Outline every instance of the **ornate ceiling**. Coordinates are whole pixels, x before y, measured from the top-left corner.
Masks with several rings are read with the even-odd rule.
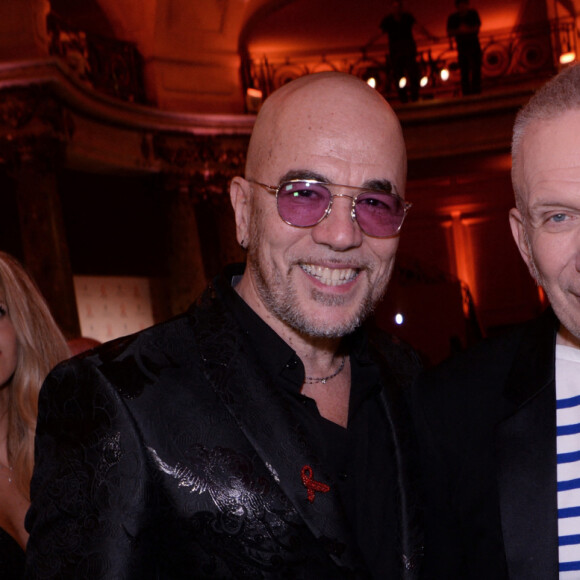
[[[381,33],[378,26],[389,7],[389,2],[384,0],[367,0],[357,3],[346,0],[84,0],[25,0],[37,13],[42,6],[47,6],[71,24],[86,31],[135,43],[145,62],[145,82],[148,97],[164,110],[233,113],[243,112],[244,102],[241,79],[242,56],[258,61],[300,53],[322,55],[342,50],[360,50]],[[575,12],[573,0],[472,0],[472,6],[480,12],[483,32],[508,30],[542,20],[546,16],[567,16]],[[453,8],[452,0],[443,4],[425,0],[406,0],[405,8],[413,13],[418,21],[445,44],[445,25],[448,14]],[[9,0],[15,5],[19,0]]]

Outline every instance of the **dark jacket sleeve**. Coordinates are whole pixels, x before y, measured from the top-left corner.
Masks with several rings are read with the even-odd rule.
[[[493,578],[498,580],[506,577],[505,558],[503,550],[495,470],[494,445],[494,430],[500,415],[501,394],[511,362],[510,341],[499,340],[482,344],[422,374],[413,389],[412,404],[413,417],[419,444],[425,513],[425,545],[424,578],[428,580]]]
[[[31,485],[32,504],[26,519],[26,526],[30,534],[27,550],[26,578],[63,578],[106,579],[130,577],[146,578],[150,551],[141,550],[143,546],[152,544],[144,539],[140,524],[144,519],[143,506],[152,504],[142,500],[147,493],[146,463],[138,441],[138,435],[120,395],[90,361],[73,359],[61,365],[49,375],[40,393],[35,455],[35,469]]]

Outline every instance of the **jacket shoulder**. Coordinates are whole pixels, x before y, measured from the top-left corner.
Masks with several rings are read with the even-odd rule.
[[[416,384],[416,395],[423,400],[426,406],[434,408],[443,407],[466,410],[495,405],[508,383],[513,382],[514,374],[544,372],[553,357],[553,344],[558,321],[550,310],[539,318],[516,326],[501,336],[486,339],[467,350],[451,357],[439,365],[422,373]]]
[[[96,381],[103,381],[112,383],[121,395],[131,398],[138,396],[147,384],[157,380],[161,372],[181,365],[188,360],[195,343],[190,321],[186,313],[133,334],[110,341],[59,364],[48,376],[45,385],[72,377],[78,381],[82,381],[86,388]]]

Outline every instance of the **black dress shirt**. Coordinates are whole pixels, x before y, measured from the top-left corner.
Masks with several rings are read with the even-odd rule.
[[[396,474],[388,467],[395,462],[387,458],[395,452],[386,418],[376,398],[382,387],[378,367],[368,355],[366,331],[362,328],[343,339],[343,349],[350,355],[351,379],[348,424],[346,429],[320,416],[314,400],[300,393],[305,377],[304,366],[294,350],[273,331],[244,301],[233,288],[229,287],[223,300],[233,313],[255,351],[259,363],[286,396],[287,403],[293,410],[332,477],[332,484],[341,499],[361,554],[373,578],[398,578],[400,564],[399,557],[398,519]]]

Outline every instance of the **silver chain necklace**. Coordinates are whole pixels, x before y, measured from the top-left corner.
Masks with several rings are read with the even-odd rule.
[[[332,374],[324,377],[313,377],[305,376],[305,384],[314,384],[319,383],[326,384],[326,382],[336,377],[343,370],[345,365],[346,355],[343,355],[339,368]]]

